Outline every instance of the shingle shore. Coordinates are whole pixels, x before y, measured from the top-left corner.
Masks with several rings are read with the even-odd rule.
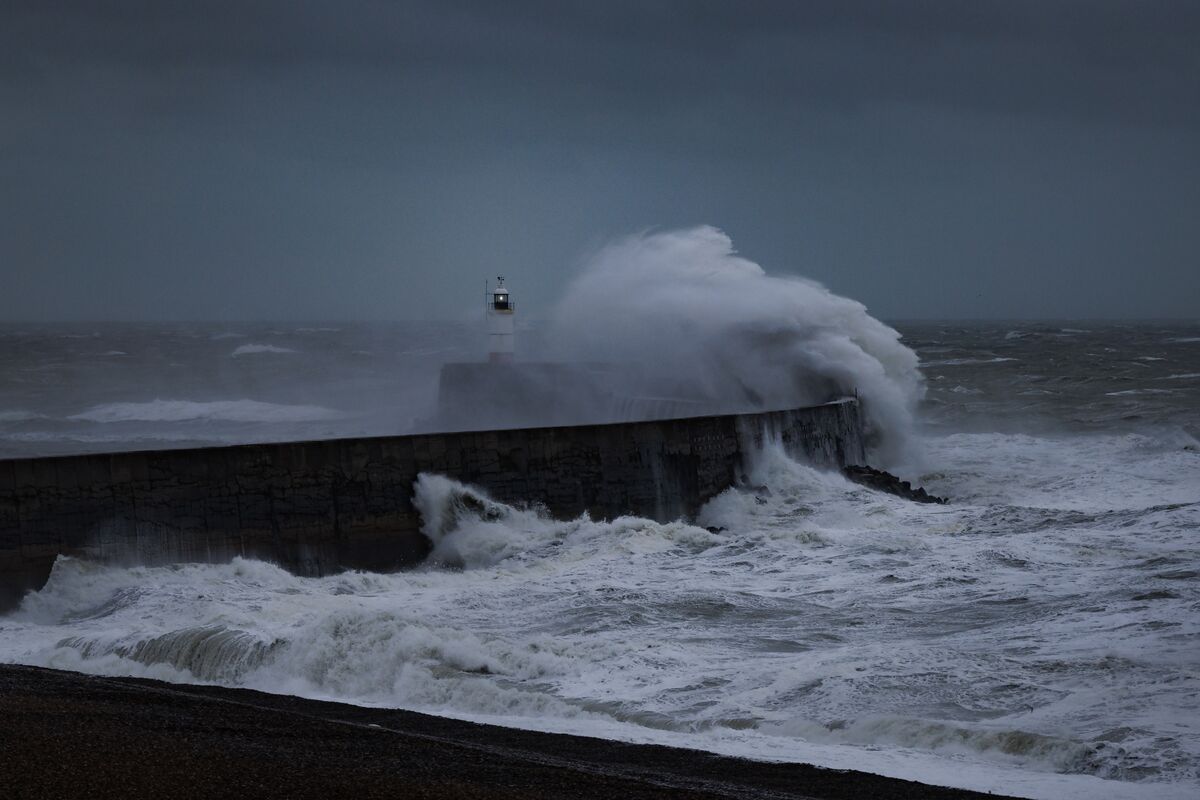
[[[107,678],[22,666],[0,665],[0,797],[13,800],[48,798],[286,797],[291,798],[621,798],[808,798],[836,800],[855,798],[973,798],[998,797],[848,771],[829,770],[800,764],[762,763],[675,748],[516,730],[394,710],[368,708],[237,689],[178,685],[138,679]]]

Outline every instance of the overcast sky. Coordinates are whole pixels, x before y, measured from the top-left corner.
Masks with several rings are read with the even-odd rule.
[[[728,232],[741,253],[774,273],[799,273],[862,301],[879,317],[1200,317],[1200,4],[1189,2],[785,2],[622,1],[547,2],[220,1],[5,0],[0,18],[0,319],[383,319],[457,316],[477,306],[484,277],[503,273],[532,315],[554,300],[587,253],[611,237],[647,228],[712,224]]]

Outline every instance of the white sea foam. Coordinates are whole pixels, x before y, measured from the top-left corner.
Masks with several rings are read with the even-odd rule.
[[[294,349],[267,344],[248,344],[237,347],[231,354],[232,357],[241,357],[249,355],[270,354],[286,354],[297,353]]]
[[[1173,379],[1170,393],[1136,401],[1176,409],[1170,425],[1139,419],[1134,430],[1072,436],[996,433],[974,412],[972,432],[929,438],[924,466],[900,472],[953,501],[948,506],[918,506],[795,462],[771,439],[747,464],[746,485],[713,498],[692,524],[631,518],[553,520],[534,505],[506,505],[478,489],[433,474],[420,477],[415,499],[435,554],[426,567],[394,575],[356,573],[302,579],[261,561],[126,568],[60,558],[48,585],[0,622],[0,659],[99,673],[206,682],[423,711],[520,727],[670,744],[762,759],[812,762],[1000,793],[1049,798],[1191,798],[1200,793],[1198,650],[1200,589],[1200,441],[1184,379]],[[1102,393],[1129,387],[1127,354],[1108,362],[1112,372],[1018,341],[1003,346],[1024,368],[990,362],[1003,328],[974,339],[935,331],[942,354],[981,360],[939,383],[939,409],[1004,409],[1005,388],[1053,392],[1047,403],[1092,425],[1114,406]],[[284,426],[64,424],[57,418],[45,425],[7,426],[5,435],[128,441],[257,436]],[[1173,354],[1170,368],[1142,368],[1138,378],[1193,373],[1198,365]],[[1007,406],[1002,429],[1039,400],[1023,397]],[[1099,413],[1069,402],[1079,385],[1087,398]],[[1126,354],[1155,348],[1114,337]],[[985,389],[988,402],[950,389]],[[1035,333],[1027,341],[1071,341]],[[34,408],[22,397],[5,407]]]
[[[1020,434],[960,433],[928,440],[930,462],[953,466],[921,478],[931,491],[951,494],[955,499],[979,505],[1073,510],[1088,513],[1200,502],[1200,461],[1195,450],[1196,440],[1182,430],[1165,430],[1152,434],[1124,434],[1077,436],[1036,436]]]
[[[27,422],[46,418],[44,414],[23,410],[10,410],[8,411],[0,411],[0,424]]]
[[[219,421],[241,423],[297,423],[336,420],[343,416],[339,411],[319,406],[278,404],[246,399],[220,401],[156,400],[147,402],[103,404],[68,417],[69,420],[103,423],[132,422],[162,422]]]
[[[958,366],[988,364],[1008,362],[1018,360],[1010,357],[992,357],[990,358],[959,358],[929,361],[922,362],[922,366],[928,367],[943,366]]]
[[[624,238],[605,247],[588,260],[552,313],[549,338],[558,356],[572,360],[641,364],[662,385],[681,387],[687,398],[735,410],[796,407],[858,392],[865,398],[865,410],[877,433],[887,437],[893,455],[910,430],[913,407],[924,391],[915,353],[899,342],[899,333],[870,316],[861,303],[832,294],[817,283],[794,276],[768,275],[759,265],[736,254],[729,236],[714,228],[705,226],[687,230],[648,233]]]
[[[632,518],[552,520],[535,507],[516,508],[442,476],[421,475],[414,500],[436,553],[429,568],[392,575],[361,573],[303,579],[261,562],[237,559],[230,564],[119,568],[60,558],[46,587],[0,623],[0,659],[94,672],[210,682],[424,711],[517,726],[671,744],[772,760],[799,760],[1030,797],[1184,797],[1195,790],[1197,677],[1189,671],[1200,626],[1192,612],[1200,557],[1191,533],[1200,523],[1200,455],[1180,436],[1119,435],[1052,438],[985,433],[947,436],[929,441],[930,460],[946,470],[923,477],[927,486],[954,499],[952,506],[917,506],[794,461],[770,438],[748,463],[747,488],[727,491],[706,506],[695,525]]]
[[[1123,390],[1105,393],[1106,396],[1115,397],[1162,394],[1172,394],[1173,390],[1167,389],[1145,388]]]

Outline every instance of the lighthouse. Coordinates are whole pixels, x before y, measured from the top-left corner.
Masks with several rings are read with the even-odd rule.
[[[489,361],[495,363],[506,363],[513,361],[514,347],[514,305],[511,300],[508,290],[505,286],[503,276],[498,276],[498,285],[487,294],[487,311],[489,342]]]

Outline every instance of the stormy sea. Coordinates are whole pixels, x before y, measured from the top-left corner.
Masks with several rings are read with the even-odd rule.
[[[951,502],[919,506],[794,461],[769,443],[756,454],[747,483],[718,496],[693,521],[550,519],[533,507],[505,507],[485,519],[463,512],[437,534],[435,560],[411,572],[302,578],[262,561],[119,568],[60,557],[48,584],[0,620],[0,660],[94,673],[210,683],[427,712],[530,729],[663,743],[766,760],[797,761],[1031,797],[1192,797],[1200,788],[1200,331],[1195,324],[939,323],[895,325],[918,359],[926,388],[897,471]],[[478,357],[476,331],[459,323],[381,325],[9,325],[0,330],[0,457],[390,433],[418,426],[441,362]],[[479,490],[427,474],[417,484],[418,504],[429,515],[454,507]]]

